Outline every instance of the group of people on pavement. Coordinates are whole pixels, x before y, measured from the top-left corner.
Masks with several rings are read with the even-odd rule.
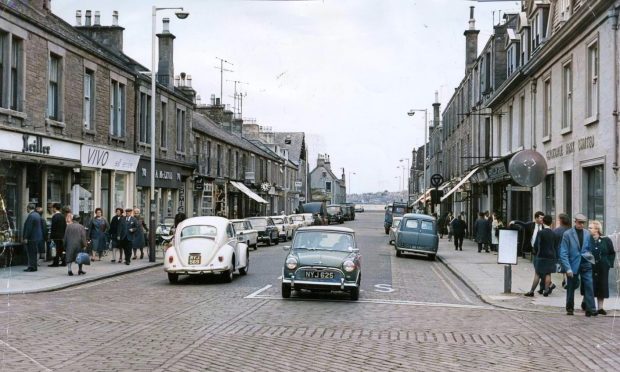
[[[553,218],[539,210],[534,216],[534,221],[529,224],[526,231],[531,244],[535,274],[531,290],[524,295],[533,298],[535,289],[540,286],[538,293],[547,296],[551,294],[556,285],[552,283],[551,274],[557,272],[564,273],[563,286],[566,290],[566,307],[567,315],[574,315],[574,292],[578,287],[583,297],[581,307],[587,316],[605,315],[604,300],[609,297],[609,270],[614,266],[615,258],[615,251],[611,239],[603,235],[603,228],[601,222],[596,220],[588,220],[586,216],[580,213],[574,215],[574,224],[571,228],[569,215],[562,213],[558,215],[558,227],[552,229]]]
[[[115,214],[110,223],[103,217],[103,212],[101,208],[96,208],[94,217],[87,223],[87,227],[81,223],[79,214],[73,214],[69,208],[64,208],[58,203],[53,203],[52,208],[52,213],[49,240],[46,222],[42,216],[42,209],[32,204],[27,205],[27,216],[24,226],[22,240],[26,248],[27,264],[26,272],[35,272],[38,268],[38,258],[45,259],[46,243],[55,247],[55,252],[52,263],[47,266],[52,267],[67,266],[69,276],[73,275],[72,266],[80,252],[88,252],[91,261],[101,261],[105,251],[111,246],[113,254],[112,262],[123,263],[123,253],[125,257],[124,263],[129,266],[131,258],[138,259],[136,252],[140,251],[140,259],[144,258],[144,248],[146,244],[148,229],[144,221],[140,216],[140,208],[116,208]],[[82,264],[78,264],[78,275],[87,274],[83,269]],[[118,262],[115,256],[118,251]]]
[[[499,240],[499,229],[504,227],[501,217],[495,212],[491,214],[488,212],[479,212],[479,218],[474,222],[473,231],[473,237],[478,245],[478,252],[497,251]],[[450,242],[454,237],[454,244],[455,250],[462,251],[463,241],[468,231],[467,224],[464,217],[464,213],[460,213],[458,217],[454,217],[451,212],[447,212],[444,217],[438,219],[439,234],[441,239],[446,233]]]

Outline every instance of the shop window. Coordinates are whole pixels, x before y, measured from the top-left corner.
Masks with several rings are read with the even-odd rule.
[[[114,176],[114,197],[113,204],[115,207],[119,207],[124,209],[128,207],[127,203],[126,194],[127,188],[126,175],[121,173],[116,173]]]
[[[545,214],[553,216],[555,215],[555,174],[550,174],[545,177],[544,189],[545,195]]]
[[[20,228],[17,224],[23,212],[19,209],[17,192],[18,188],[17,176],[18,170],[13,166],[1,166],[0,170],[0,240],[9,238],[8,235],[1,235],[2,234],[8,234],[9,227],[14,233]]]
[[[584,168],[585,182],[585,191],[586,215],[590,220],[595,219],[601,221],[603,224],[604,216],[604,168],[602,164],[598,166]]]
[[[72,198],[78,198],[77,203],[77,211],[82,219],[82,223],[87,226],[94,210],[94,198],[93,194],[94,190],[94,172],[90,171],[82,171],[80,174],[80,181],[79,185],[75,185],[73,189],[74,194]],[[73,214],[77,213],[74,209]]]

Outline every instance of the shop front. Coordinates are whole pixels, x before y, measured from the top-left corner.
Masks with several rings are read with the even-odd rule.
[[[187,213],[192,210],[187,204],[186,191],[192,186],[191,177],[193,169],[174,164],[160,162],[156,162],[155,167],[155,204],[158,223],[162,223],[166,220],[171,221],[178,212]],[[150,214],[150,188],[151,184],[150,171],[151,165],[149,159],[140,159],[136,176],[136,195],[135,206],[141,209],[141,213],[146,219]]]
[[[487,179],[486,181],[489,186],[489,190],[491,211],[498,212],[505,222],[509,222],[513,220],[524,221],[531,221],[533,217],[532,206],[532,195],[531,188],[520,186],[512,179],[508,170],[508,164],[513,155],[510,155],[488,164],[484,169]]]

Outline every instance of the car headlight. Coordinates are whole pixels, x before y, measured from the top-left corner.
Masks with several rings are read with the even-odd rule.
[[[348,260],[343,263],[343,267],[344,271],[349,272],[351,272],[355,270],[356,266],[354,262],[350,260]]]
[[[293,270],[297,267],[298,263],[297,259],[293,257],[289,257],[286,261],[286,266],[289,270]]]

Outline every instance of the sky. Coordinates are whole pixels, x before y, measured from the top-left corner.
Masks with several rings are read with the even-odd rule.
[[[349,193],[401,190],[404,186],[402,164],[406,169],[411,150],[424,144],[424,112],[418,112],[411,118],[406,113],[411,109],[428,109],[428,119],[432,120],[432,106],[437,91],[442,110],[463,78],[465,69],[465,40],[463,33],[468,27],[470,5],[475,7],[476,27],[479,31],[479,52],[492,34],[493,25],[499,22],[501,13],[518,11],[519,1],[417,0],[332,0],[298,1],[222,0],[182,0],[153,2],[149,0],[52,0],[52,11],[74,26],[76,10],[101,11],[101,25],[111,25],[113,10],[119,11],[119,24],[124,27],[124,52],[146,66],[151,66],[151,7],[182,7],[191,14],[184,20],[176,19],[173,10],[157,11],[157,32],[161,31],[162,18],[170,17],[170,31],[175,35],[174,64],[175,74],[186,73],[192,76],[192,86],[202,98],[202,103],[208,103],[212,94],[220,97],[220,57],[226,60],[223,87],[223,103],[233,107],[234,81],[238,81],[237,90],[244,93],[243,116],[276,131],[302,131],[306,133],[311,169],[315,167],[317,154],[329,154],[333,172],[340,176],[344,167]]]

